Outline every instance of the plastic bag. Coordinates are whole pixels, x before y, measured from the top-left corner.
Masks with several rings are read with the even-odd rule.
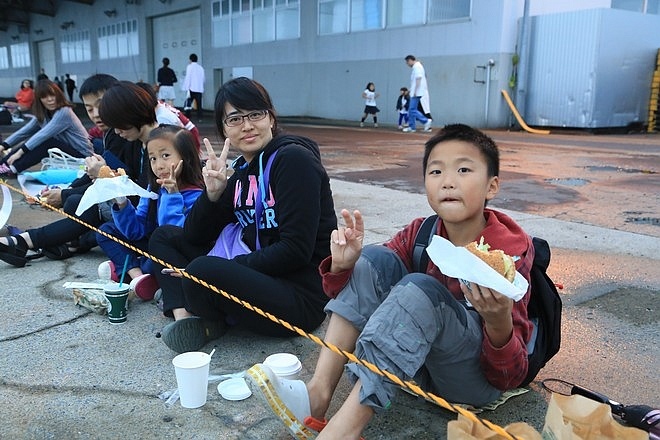
[[[41,169],[44,170],[55,168],[56,169],[65,169],[84,170],[85,166],[85,158],[76,158],[58,148],[51,148],[47,150],[49,156],[41,160],[42,165]]]
[[[552,393],[543,430],[543,437],[561,440],[648,440],[648,433],[639,429],[631,427],[625,427],[613,419],[610,406],[587,398],[580,395],[565,396],[560,394]]]

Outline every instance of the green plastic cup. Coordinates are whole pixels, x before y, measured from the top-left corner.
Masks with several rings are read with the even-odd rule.
[[[130,286],[125,283],[121,284],[113,283],[104,286],[104,292],[108,302],[108,308],[107,313],[110,324],[121,324],[126,322],[127,318],[128,297]]]

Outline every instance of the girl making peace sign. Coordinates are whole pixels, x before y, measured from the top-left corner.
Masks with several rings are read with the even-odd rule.
[[[141,249],[146,250],[151,233],[159,226],[168,224],[182,226],[189,211],[193,204],[201,194],[204,185],[198,151],[192,135],[187,129],[169,125],[162,125],[152,130],[146,143],[151,170],[148,189],[159,194],[159,199],[141,198],[136,208],[123,197],[117,197],[112,210],[113,222],[108,222],[101,226],[101,230],[128,242]],[[157,281],[150,273],[152,261],[98,233],[97,240],[99,245],[110,258],[111,273],[117,274],[117,268],[123,267],[127,253],[129,258],[127,275],[131,277],[131,287],[142,300],[151,300],[158,287]]]

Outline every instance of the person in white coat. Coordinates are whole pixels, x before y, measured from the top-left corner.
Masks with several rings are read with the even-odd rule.
[[[205,75],[204,68],[197,62],[198,58],[197,54],[193,53],[189,55],[189,63],[186,69],[186,74],[182,86],[182,90],[188,92],[192,101],[196,104],[198,119],[201,122],[203,113],[202,106],[202,97],[204,90]],[[190,110],[186,110],[186,116],[190,119]]]

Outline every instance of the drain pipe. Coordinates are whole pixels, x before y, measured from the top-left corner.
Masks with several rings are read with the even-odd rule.
[[[486,93],[484,113],[485,117],[485,127],[488,128],[489,106],[490,91],[491,75],[491,71],[496,62],[492,59],[489,59],[486,65],[486,81],[485,95]]]

